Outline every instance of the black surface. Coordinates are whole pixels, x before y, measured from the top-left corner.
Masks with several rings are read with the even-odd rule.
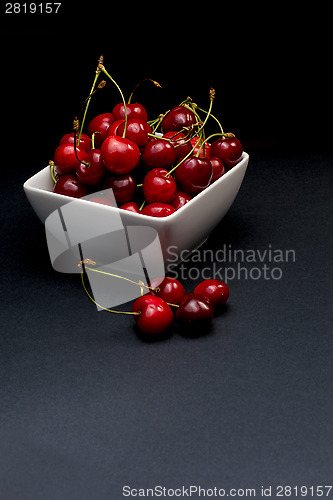
[[[331,312],[332,271],[330,264],[332,244],[332,155],[328,150],[328,135],[322,120],[324,95],[311,86],[314,70],[306,81],[316,97],[307,94],[308,106],[304,110],[299,92],[295,101],[275,83],[264,96],[257,86],[262,83],[264,57],[253,40],[249,23],[243,65],[247,70],[246,86],[234,79],[239,100],[225,100],[232,127],[248,146],[250,165],[237,199],[224,219],[201,250],[227,248],[244,250],[295,250],[295,261],[264,264],[282,269],[282,279],[245,279],[245,272],[229,283],[231,295],[228,305],[214,320],[211,333],[191,339],[176,327],[169,338],[159,342],[145,342],[136,334],[132,319],[98,311],[84,294],[78,277],[56,273],[50,266],[43,227],[34,215],[24,195],[21,184],[45,165],[85,93],[91,79],[79,76],[88,56],[94,60],[105,40],[95,35],[81,42],[88,54],[76,56],[78,96],[72,87],[75,72],[65,50],[71,33],[56,41],[42,30],[26,34],[8,26],[7,47],[20,40],[19,63],[7,88],[7,98],[13,108],[6,116],[7,138],[1,184],[1,281],[2,285],[0,371],[0,498],[4,500],[106,500],[123,498],[122,487],[128,485],[134,488],[179,488],[195,485],[205,488],[255,488],[259,498],[262,486],[271,486],[274,499],[277,485],[332,485],[332,331]],[[206,73],[181,79],[181,91],[175,89],[171,67],[183,68],[176,57],[167,65],[151,60],[152,50],[142,64],[142,74],[149,68],[171,86],[162,99],[183,98],[183,90],[198,92],[211,84]],[[289,44],[285,38],[276,43],[268,67],[268,80],[272,82],[274,62],[286,62],[285,71],[294,64],[292,55],[300,49],[299,37],[288,53],[276,50]],[[136,82],[115,50],[115,71],[129,88]],[[303,79],[310,52],[301,52],[293,86],[295,90]],[[185,275],[193,268],[215,267],[213,262],[187,264]],[[45,46],[49,52],[38,74],[38,54]],[[289,135],[275,135],[287,118]],[[200,279],[182,281],[190,292]],[[242,263],[248,273],[263,263]],[[215,70],[216,88],[226,80]],[[8,67],[10,49],[4,52],[4,67]],[[309,133],[320,124],[321,134]],[[308,48],[311,44],[306,36],[302,38]],[[279,83],[286,81],[278,70]],[[258,137],[258,125],[265,125]],[[242,103],[251,114],[244,113]]]

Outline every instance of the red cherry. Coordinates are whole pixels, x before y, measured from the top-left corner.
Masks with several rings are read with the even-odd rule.
[[[129,172],[135,168],[138,164],[140,159],[140,151],[138,146],[133,142],[125,138],[117,136],[109,136],[104,141],[101,148],[102,153],[102,157],[106,167],[112,172],[118,174],[124,174]]]
[[[107,198],[107,196],[103,194],[97,194],[90,197],[89,196],[89,201],[92,202],[96,203],[113,207],[115,207],[115,206],[109,198]]]
[[[181,320],[188,321],[198,321],[211,320],[213,317],[213,306],[209,299],[201,294],[195,293],[191,293],[186,295],[185,295],[176,313],[176,317]]]
[[[215,156],[210,156],[208,159],[210,162],[212,166],[213,170],[213,175],[211,181],[211,183],[215,182],[217,179],[224,175],[225,171],[225,167],[221,159]]]
[[[182,300],[186,293],[183,286],[177,279],[169,277],[165,277],[161,283],[159,278],[152,280],[149,286],[157,290],[148,292],[153,295],[156,295],[164,300],[169,303],[174,304],[181,304]]]
[[[146,145],[142,153],[142,159],[146,166],[151,169],[156,167],[167,168],[173,165],[176,159],[176,151],[172,144],[167,141],[160,139],[153,139]]]
[[[136,118],[130,118],[127,122],[126,133],[125,137],[130,140],[134,142],[141,148],[145,146],[149,141],[148,130],[148,126],[147,122],[135,117]],[[117,128],[116,134],[122,137],[124,130],[125,126],[125,122],[123,121]]]
[[[175,175],[176,181],[181,187],[185,191],[191,194],[197,194],[207,188],[211,181],[212,175],[212,166],[208,159],[191,156],[176,168]]]
[[[143,193],[145,198],[148,203],[156,202],[169,203],[173,200],[177,189],[175,180],[171,177],[166,177],[168,170],[161,168],[156,168],[148,172],[143,181]]]
[[[211,144],[207,142],[205,142],[205,143],[201,150],[200,149],[199,157],[201,158],[205,157],[206,158],[210,156]],[[202,140],[198,140],[200,139],[197,137],[193,137],[190,142],[193,148],[195,145],[195,147],[192,154],[196,155],[200,148],[202,144]]]
[[[80,198],[87,195],[88,193],[87,187],[78,180],[75,175],[71,174],[65,174],[60,177],[54,186],[53,192],[59,194],[76,198]]]
[[[202,282],[194,289],[194,293],[198,293],[208,298],[214,306],[217,305],[222,305],[226,303],[229,297],[229,289],[227,285],[220,280],[212,279],[207,279]]]
[[[174,213],[175,209],[171,205],[158,202],[154,202],[145,206],[141,213],[144,215],[146,215],[154,217],[166,217]]]
[[[171,204],[175,209],[176,210],[180,209],[182,207],[192,199],[191,195],[183,191],[179,190],[177,190],[174,198],[171,203]]]
[[[147,113],[145,109],[141,104],[135,103],[126,104],[127,119],[132,118],[138,118],[147,121],[148,117],[147,118]],[[112,113],[115,120],[125,119],[125,108],[123,103],[119,103],[113,108],[113,112]]]
[[[106,172],[105,166],[102,158],[101,149],[94,149],[87,152],[86,160],[89,164],[89,166],[81,163],[76,166],[76,175],[79,180],[83,183],[89,185],[95,186],[100,183],[104,176]]]
[[[161,126],[163,133],[170,131],[177,131],[181,130],[185,127],[191,126],[196,122],[196,118],[193,112],[189,109],[183,106],[177,106],[168,112],[162,121]]]
[[[65,143],[58,146],[54,154],[54,163],[57,168],[57,172],[62,175],[66,173],[73,172],[80,163],[77,159],[75,155],[74,148],[74,143],[72,144]],[[76,147],[77,156],[81,160],[85,162],[86,160],[86,152],[80,148]]]
[[[135,319],[138,326],[143,332],[151,334],[157,334],[162,332],[168,328],[173,322],[173,314],[170,307],[164,300],[157,296],[150,295],[146,295],[138,298],[134,303],[132,307],[132,312],[140,312],[140,315],[136,315]]]
[[[124,120],[115,120],[110,126],[107,133],[107,136],[116,135],[119,127],[123,122],[124,124]]]
[[[80,140],[80,146],[79,144],[80,149],[82,149],[87,152],[91,149],[91,140],[89,136],[85,134],[82,134]],[[66,144],[66,143],[70,144],[74,144],[74,133],[70,133],[63,136],[59,144]],[[76,133],[76,143],[78,146],[78,138]]]
[[[107,133],[110,126],[114,121],[114,117],[113,117],[112,113],[104,113],[97,116],[89,123],[88,128],[88,132],[90,136],[94,133],[98,132],[94,137],[96,147],[101,145],[107,136]]]
[[[121,209],[136,213],[141,214],[141,213],[137,204],[137,203],[136,203],[132,201],[125,203],[119,207],[121,208]]]
[[[132,175],[128,174],[126,174],[116,177],[112,177],[106,180],[104,187],[106,189],[112,188],[114,196],[117,202],[122,204],[131,201],[134,195],[136,188],[136,183]]]
[[[169,132],[164,133],[163,138],[169,139],[175,148],[176,154],[176,159],[180,159],[184,158],[187,154],[189,154],[192,148],[191,143],[189,142],[185,142],[185,136],[183,133],[175,131],[169,131]]]
[[[242,154],[243,150],[242,146],[240,142],[236,137],[232,138],[223,138],[222,137],[214,141],[211,148],[210,155],[219,157],[223,162],[226,168],[230,169],[238,163],[241,159]]]

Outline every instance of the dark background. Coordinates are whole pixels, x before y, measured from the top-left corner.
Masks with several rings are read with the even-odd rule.
[[[332,484],[332,349],[330,313],[332,228],[329,72],[327,12],[319,7],[292,11],[284,4],[174,6],[158,4],[108,6],[99,2],[85,5],[63,4],[58,17],[2,15],[2,81],[1,280],[2,286],[1,317],[0,498],[6,500],[97,500],[121,499],[124,484],[136,488],[159,485],[174,488],[193,484],[208,488],[256,488],[259,497],[261,485],[277,487]],[[230,243],[232,249],[295,249],[296,262],[282,263],[282,280],[232,280],[229,307],[215,318],[210,333],[191,339],[176,325],[171,336],[160,342],[144,342],[133,328],[132,319],[97,311],[84,294],[77,277],[55,273],[50,266],[44,231],[25,198],[21,184],[48,163],[61,137],[71,130],[72,121],[90,90],[99,53],[104,53],[106,67],[127,95],[138,81],[148,76],[160,82],[164,89],[141,87],[136,98],[147,107],[150,119],[189,96],[207,108],[209,87],[216,88],[215,114],[220,117],[225,129],[235,132],[251,155],[249,168],[237,199],[203,248],[217,250]],[[109,83],[91,104],[90,114],[110,111],[119,98]],[[184,280],[185,289],[190,292],[199,281]]]

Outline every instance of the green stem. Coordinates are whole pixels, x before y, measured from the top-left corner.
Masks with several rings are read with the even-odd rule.
[[[214,119],[218,124],[221,130],[221,131],[223,135],[224,131],[220,122],[213,114],[210,114],[210,117]],[[198,109],[202,112],[207,114],[208,113],[207,111],[203,109],[198,106],[197,105],[197,109]]]
[[[197,146],[201,139],[199,138],[195,145],[194,145],[189,153],[183,158],[182,159],[179,163],[166,174],[165,177],[167,177],[177,169],[189,156],[191,156],[196,146]]]
[[[86,118],[87,112],[95,87],[100,72],[96,71],[96,72],[93,84],[88,98],[87,101],[83,117],[81,124],[80,129],[78,136],[78,148],[79,146],[81,137],[85,120]]]
[[[119,86],[116,82],[106,70],[104,66],[102,65],[99,66],[101,70],[114,84],[117,88],[120,93],[124,105],[125,113],[125,120],[124,131],[122,137],[125,138],[127,126],[127,111],[125,99],[123,94]]]

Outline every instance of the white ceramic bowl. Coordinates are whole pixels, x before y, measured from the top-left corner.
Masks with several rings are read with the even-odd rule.
[[[206,189],[197,195],[183,207],[168,217],[158,218],[138,214],[112,207],[101,205],[102,211],[118,211],[125,226],[148,226],[154,228],[158,232],[166,268],[167,270],[172,260],[173,266],[176,260],[175,253],[181,259],[203,243],[214,228],[226,214],[233,202],[239,190],[246,171],[250,155],[244,152],[239,163]],[[25,182],[23,187],[26,195],[32,207],[39,218],[43,223],[53,211],[70,202],[73,198],[54,193],[49,166],[47,166]],[[83,203],[92,203],[87,200]]]

